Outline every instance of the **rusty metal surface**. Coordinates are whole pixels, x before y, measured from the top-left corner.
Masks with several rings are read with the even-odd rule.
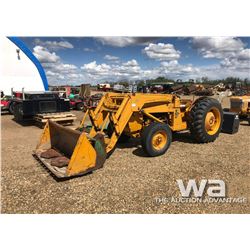
[[[59,178],[63,178],[67,177],[66,171],[67,167],[61,167],[61,168],[54,166],[51,165],[51,160],[49,159],[42,158],[41,155],[42,151],[36,150],[38,151],[34,152],[33,156],[45,167],[51,171],[55,176]]]
[[[41,157],[44,158],[49,159],[57,157],[60,157],[61,155],[60,153],[55,150],[51,148],[41,153]]]
[[[53,158],[51,161],[51,165],[53,166],[60,167],[60,168],[65,166],[69,166],[68,165],[70,161],[67,157],[63,156],[61,156],[59,157]]]
[[[67,128],[64,127],[54,122],[50,121],[49,120],[49,125],[51,141],[51,147],[57,150],[64,155],[70,158],[73,153],[74,150],[81,133],[80,131],[74,130]]]

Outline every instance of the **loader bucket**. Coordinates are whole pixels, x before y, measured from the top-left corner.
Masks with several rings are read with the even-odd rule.
[[[102,167],[106,159],[106,151],[103,134],[97,133],[94,138],[90,138],[86,133],[75,130],[69,129],[49,120],[46,125],[43,131],[42,135],[34,153],[34,156],[40,160],[50,171],[58,177],[62,178],[80,175],[87,173],[96,169]]]

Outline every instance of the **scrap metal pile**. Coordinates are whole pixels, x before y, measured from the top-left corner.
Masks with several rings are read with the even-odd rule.
[[[198,85],[182,86],[173,86],[172,89],[172,93],[187,95],[207,96],[212,96],[214,93],[213,88],[207,88],[203,86],[205,85],[200,85],[196,84]]]
[[[162,84],[158,83],[160,84],[149,85],[142,88],[142,92],[147,93],[165,93],[170,94],[185,95],[206,96],[210,96],[224,94],[227,96],[237,95],[238,96],[247,95],[249,92],[250,94],[250,90],[249,86],[243,86],[240,84],[228,84],[220,83],[216,85],[204,84],[190,84],[192,85],[182,84],[173,85],[166,84]]]

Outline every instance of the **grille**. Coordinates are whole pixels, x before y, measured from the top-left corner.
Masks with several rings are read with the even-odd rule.
[[[231,101],[231,108],[241,108],[243,103],[242,102],[241,100],[236,100],[238,101],[235,100],[233,101]]]
[[[54,112],[56,112],[57,111],[56,106],[56,102],[54,101],[41,101],[40,103],[39,101],[39,105],[40,111],[41,113]]]

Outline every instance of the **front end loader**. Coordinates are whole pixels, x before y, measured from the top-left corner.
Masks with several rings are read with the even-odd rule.
[[[168,149],[172,140],[172,132],[189,130],[197,142],[202,143],[206,143],[214,141],[218,136],[221,130],[223,119],[223,112],[220,104],[217,100],[207,97],[200,98],[193,102],[189,100],[181,100],[178,96],[170,94],[144,94],[140,93],[132,94],[107,93],[103,97],[95,109],[88,109],[84,116],[80,126],[76,131],[62,126],[51,121],[47,123],[34,153],[37,158],[52,172],[59,178],[81,175],[87,173],[103,166],[107,156],[113,151],[118,141],[125,141],[132,137],[137,138],[141,138],[141,144],[143,149],[147,155],[152,157],[164,154]],[[84,126],[88,116],[91,123],[91,128]]]

